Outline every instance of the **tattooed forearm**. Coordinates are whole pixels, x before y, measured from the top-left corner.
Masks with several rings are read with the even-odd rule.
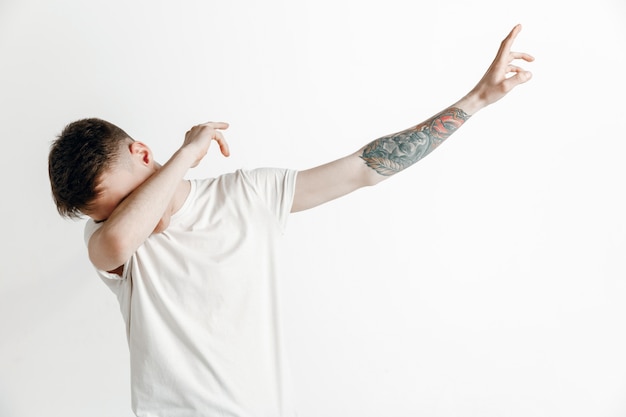
[[[372,142],[365,147],[361,156],[367,165],[381,175],[390,176],[416,163],[435,149],[471,117],[460,108],[450,107],[426,121],[416,126],[401,132],[382,137]]]

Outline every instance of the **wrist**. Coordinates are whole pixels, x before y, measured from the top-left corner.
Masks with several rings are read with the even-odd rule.
[[[486,100],[476,91],[472,90],[460,100],[455,104],[455,107],[459,107],[466,113],[471,116],[483,108],[487,106]]]
[[[191,167],[196,163],[197,159],[197,154],[198,152],[190,148],[190,145],[184,145],[175,152],[170,159],[172,161],[176,161],[180,163],[185,165],[187,168]]]

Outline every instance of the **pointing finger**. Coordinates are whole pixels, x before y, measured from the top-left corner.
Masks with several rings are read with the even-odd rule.
[[[521,31],[521,25],[517,24],[510,32],[503,41],[502,41],[497,55],[502,57],[509,53],[512,45],[519,32]]]
[[[510,50],[510,47],[521,30],[522,28],[521,24],[518,24],[514,26],[514,27],[504,40],[503,42]]]
[[[201,124],[204,126],[210,127],[214,129],[227,129],[229,126],[229,124],[225,122],[208,122]]]

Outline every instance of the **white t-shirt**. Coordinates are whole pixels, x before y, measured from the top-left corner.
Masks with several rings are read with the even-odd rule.
[[[297,172],[283,169],[263,168],[247,171],[241,170],[212,179],[191,180],[191,191],[182,207],[172,216],[170,225],[164,232],[150,236],[125,265],[122,277],[98,270],[98,274],[117,296],[126,325],[131,364],[132,410],[140,417],[292,417],[296,415],[284,353],[280,323],[278,268],[278,248],[292,204]],[[99,225],[90,220],[85,227],[86,242]]]

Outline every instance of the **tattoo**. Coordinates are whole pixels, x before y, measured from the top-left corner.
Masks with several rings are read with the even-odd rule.
[[[387,135],[372,142],[365,147],[361,156],[367,165],[381,175],[390,176],[416,163],[435,149],[471,117],[460,108],[450,107],[426,121],[416,126],[395,134]]]

